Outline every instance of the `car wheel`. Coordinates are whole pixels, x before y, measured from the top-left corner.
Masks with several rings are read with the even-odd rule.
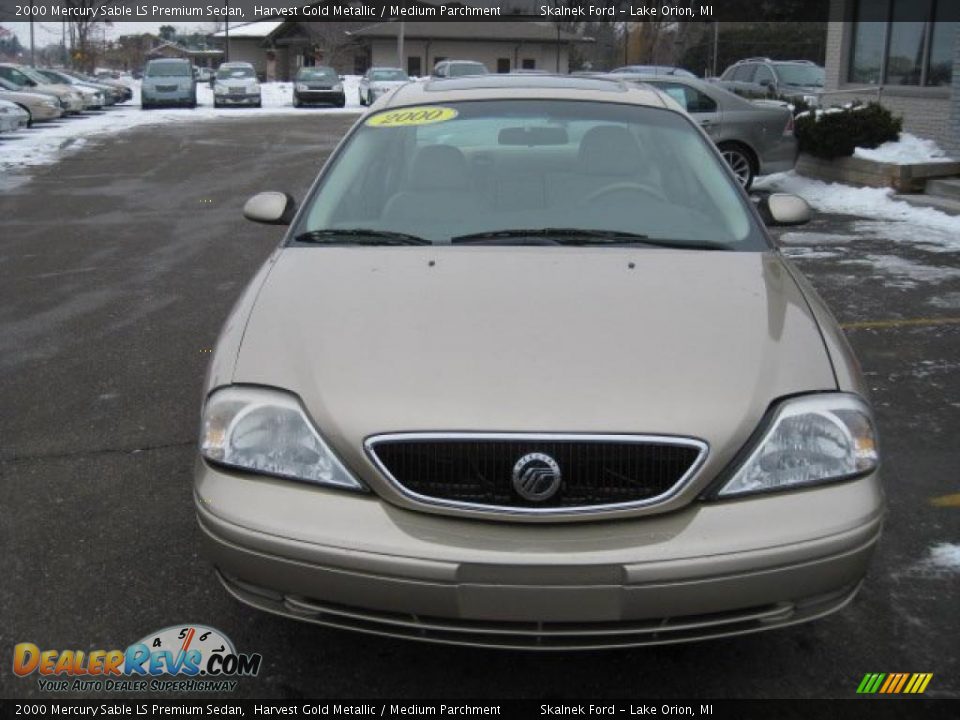
[[[363,92],[359,93],[359,104],[362,106],[366,106],[366,102],[362,93]]]
[[[345,105],[345,99],[340,99],[340,100],[334,103],[334,106],[339,108],[343,108]]]
[[[255,105],[256,108],[262,108],[262,100],[260,101],[258,101]]]
[[[23,111],[27,113],[28,119],[26,127],[30,129],[33,125],[33,117],[32,113],[29,108],[23,105],[17,104]]]
[[[300,99],[296,96],[294,96],[293,101],[293,107],[297,108],[301,107],[301,103]]]
[[[141,109],[144,110],[148,110],[152,107],[151,106],[148,102],[142,101],[141,104]]]
[[[749,190],[756,174],[756,162],[751,151],[737,143],[726,143],[719,146],[722,156],[733,171],[738,181],[744,189]]]

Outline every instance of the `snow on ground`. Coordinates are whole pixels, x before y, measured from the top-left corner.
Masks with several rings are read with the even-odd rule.
[[[920,570],[947,572],[955,572],[960,573],[960,544],[946,543],[940,543],[930,548],[928,556],[920,564]]]
[[[867,254],[860,258],[840,260],[838,264],[867,264],[887,277],[886,286],[906,289],[913,288],[920,284],[937,284],[946,281],[960,279],[960,269],[946,266],[935,266],[925,264],[894,255],[878,254]]]
[[[64,118],[50,123],[37,123],[32,129],[3,134],[0,138],[0,173],[12,169],[55,163],[64,152],[70,152],[83,146],[89,138],[108,135],[143,126],[200,121],[229,117],[241,118],[290,114],[301,115],[308,113],[341,113],[354,114],[363,110],[359,105],[358,90],[359,76],[346,76],[344,83],[347,106],[341,109],[323,106],[296,108],[292,107],[292,82],[262,83],[262,108],[230,107],[214,109],[212,88],[206,83],[198,84],[198,107],[194,109],[166,108],[144,111],[140,107],[140,83],[133,84],[134,95],[131,101],[96,112]]]
[[[908,133],[902,133],[898,141],[885,143],[876,148],[856,148],[854,152],[855,157],[871,160],[877,162],[901,165],[906,164],[934,162],[950,162],[952,158],[947,157],[945,153],[933,140],[923,139]]]
[[[828,183],[802,176],[793,171],[759,178],[753,187],[757,190],[794,193],[804,198],[817,210],[823,212],[856,215],[877,220],[910,223],[919,234],[925,229],[940,231],[925,240],[951,250],[960,250],[960,217],[951,216],[932,208],[915,207],[893,198],[893,190],[888,188],[860,188],[838,183]]]

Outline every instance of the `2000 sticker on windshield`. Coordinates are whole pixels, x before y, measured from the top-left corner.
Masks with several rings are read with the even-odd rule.
[[[379,113],[367,120],[365,124],[372,127],[401,127],[427,125],[449,121],[457,117],[458,111],[452,108],[436,106],[424,106],[422,107],[411,107]]]

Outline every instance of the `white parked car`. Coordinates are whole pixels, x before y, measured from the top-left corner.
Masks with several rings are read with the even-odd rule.
[[[359,84],[359,101],[361,105],[371,105],[377,98],[393,89],[410,81],[409,75],[400,68],[371,67],[362,77]]]
[[[221,64],[217,71],[214,82],[214,107],[220,107],[231,105],[244,105],[256,107],[262,107],[262,98],[260,85],[253,65],[245,62],[232,62]]]
[[[30,115],[15,103],[5,100],[0,99],[0,132],[9,132],[28,126]]]

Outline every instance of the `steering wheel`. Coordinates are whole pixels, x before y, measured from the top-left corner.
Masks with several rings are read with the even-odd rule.
[[[666,199],[660,191],[651,187],[637,183],[628,181],[624,181],[605,186],[589,194],[582,202],[584,204],[592,203],[604,196],[618,192],[637,192],[654,198],[658,200],[666,202]]]

